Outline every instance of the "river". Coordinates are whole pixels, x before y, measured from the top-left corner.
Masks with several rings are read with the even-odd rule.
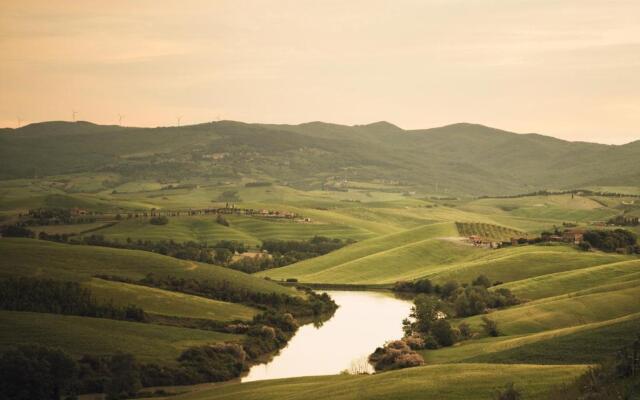
[[[336,374],[349,369],[374,371],[366,360],[368,355],[389,340],[399,339],[403,336],[402,327],[402,320],[408,316],[412,305],[410,301],[398,299],[389,293],[368,291],[326,291],[339,306],[334,316],[319,327],[309,324],[302,326],[288,344],[270,362],[253,366],[241,382],[291,377]]]

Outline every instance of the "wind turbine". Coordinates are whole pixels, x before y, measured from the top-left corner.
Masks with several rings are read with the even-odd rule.
[[[72,111],[72,119],[75,123],[76,119],[76,115],[79,113],[77,111],[73,110]]]
[[[19,129],[22,125],[22,121],[23,121],[20,116],[17,116],[17,120],[18,126]]]
[[[118,114],[119,126],[122,126],[122,121],[124,117],[124,115],[120,114]]]
[[[181,122],[182,116],[177,116],[177,124],[179,128],[181,124]]]

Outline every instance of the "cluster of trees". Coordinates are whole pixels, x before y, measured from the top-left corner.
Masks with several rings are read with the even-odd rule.
[[[432,349],[451,346],[459,341],[471,338],[474,334],[467,323],[460,323],[457,327],[453,327],[447,318],[453,316],[460,318],[486,313],[488,309],[508,306],[518,304],[520,300],[506,288],[489,289],[492,285],[490,280],[484,275],[480,275],[469,284],[460,285],[456,282],[448,282],[443,285],[434,285],[427,279],[418,280],[413,282],[398,282],[394,287],[396,291],[416,293],[410,317],[403,321],[403,328],[405,335],[404,341],[411,349]],[[484,315],[482,327],[485,334],[489,336],[499,336],[497,323]]]
[[[133,355],[125,353],[104,356],[86,355],[77,361],[62,350],[40,346],[23,346],[0,353],[0,398],[16,400],[58,400],[63,396],[70,399],[84,393],[106,393],[107,399],[114,400],[135,397],[143,387],[195,384],[199,383],[223,381],[235,378],[248,368],[247,355],[241,345],[233,343],[225,343],[190,348],[182,352],[175,365],[162,365],[138,362]]]
[[[156,242],[147,240],[133,240],[128,238],[123,242],[116,240],[112,241],[107,239],[102,235],[94,234],[80,238],[72,238],[72,235],[64,234],[48,234],[42,231],[39,235],[39,239],[65,243],[90,245],[124,249],[139,250],[153,252],[181,259],[223,265],[227,264],[231,259],[235,253],[243,253],[247,250],[243,242],[223,240],[219,241],[211,245],[191,241],[187,242],[176,242],[172,240],[165,240]]]
[[[320,256],[339,249],[354,242],[351,239],[343,240],[335,238],[334,239],[321,236],[315,236],[308,240],[297,241],[293,240],[265,240],[262,245],[261,248],[270,254],[267,256],[250,258],[246,257],[228,265],[230,267],[248,273],[252,273],[268,269],[280,267],[298,262],[307,259]]]
[[[481,314],[492,308],[499,308],[514,305],[520,302],[518,298],[507,288],[497,288],[489,290],[491,286],[501,284],[497,282],[492,283],[485,275],[480,275],[469,284],[460,284],[454,281],[449,281],[442,285],[437,284],[435,285],[428,279],[422,279],[411,282],[402,281],[398,282],[394,285],[394,291],[431,295],[439,299],[441,303],[442,312],[448,315],[455,314],[456,317],[464,317]]]
[[[90,290],[76,282],[54,281],[56,280],[24,277],[10,277],[0,279],[0,310],[27,311],[71,315],[134,321],[146,321],[146,315],[144,310],[134,305],[130,305],[123,307],[116,306],[111,303],[100,303],[95,299]]]
[[[453,327],[447,318],[445,311],[449,308],[443,301],[436,297],[424,294],[419,294],[414,300],[414,304],[409,318],[403,320],[403,328],[405,335],[404,342],[413,349],[436,349],[442,347],[449,347],[459,341],[469,339],[474,335],[469,325],[464,322],[459,324],[458,327]],[[497,323],[484,315],[482,327],[486,335],[491,336],[498,336],[499,334]]]
[[[0,234],[5,237],[14,237],[33,238],[35,237],[35,233],[29,229],[21,225],[14,224],[10,225],[4,226],[0,228]]]
[[[629,226],[634,227],[640,225],[640,218],[638,217],[626,217],[622,215],[619,215],[615,217],[608,220],[607,222],[609,225],[624,226]]]
[[[137,283],[168,290],[197,295],[217,300],[246,304],[260,308],[285,313],[290,313],[296,317],[315,317],[334,312],[337,307],[335,303],[326,293],[318,294],[308,289],[306,298],[273,292],[269,293],[253,292],[245,288],[238,287],[225,280],[221,281],[198,280],[171,276],[157,276],[149,274]],[[122,280],[115,277],[104,277],[109,279]]]
[[[584,241],[581,246],[583,249],[587,250],[592,247],[607,252],[612,252],[622,250],[629,253],[640,253],[640,247],[638,244],[638,238],[636,234],[624,229],[616,229],[614,230],[594,230],[586,231],[583,236]]]
[[[95,218],[90,216],[74,216],[69,208],[41,208],[37,209],[31,209],[26,216],[27,218],[20,223],[29,226],[56,225],[61,224],[70,224],[95,222]]]

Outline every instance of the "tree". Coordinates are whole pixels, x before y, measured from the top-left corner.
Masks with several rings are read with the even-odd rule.
[[[431,333],[436,340],[441,346],[445,347],[452,346],[456,340],[456,336],[450,325],[448,321],[444,319],[439,319],[433,323],[431,329]]]
[[[415,298],[411,316],[416,319],[415,326],[416,330],[422,333],[428,333],[431,329],[432,323],[438,319],[438,315],[440,311],[441,305],[439,300],[431,296],[424,294],[420,294]]]

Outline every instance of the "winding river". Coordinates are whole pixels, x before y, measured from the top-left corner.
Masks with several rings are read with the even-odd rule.
[[[253,366],[241,382],[292,377],[337,374],[345,370],[374,372],[366,360],[368,355],[387,341],[401,338],[403,334],[401,321],[409,315],[412,302],[399,299],[389,293],[366,291],[326,291],[339,306],[334,316],[319,327],[309,324],[302,326],[284,349],[268,363]]]

